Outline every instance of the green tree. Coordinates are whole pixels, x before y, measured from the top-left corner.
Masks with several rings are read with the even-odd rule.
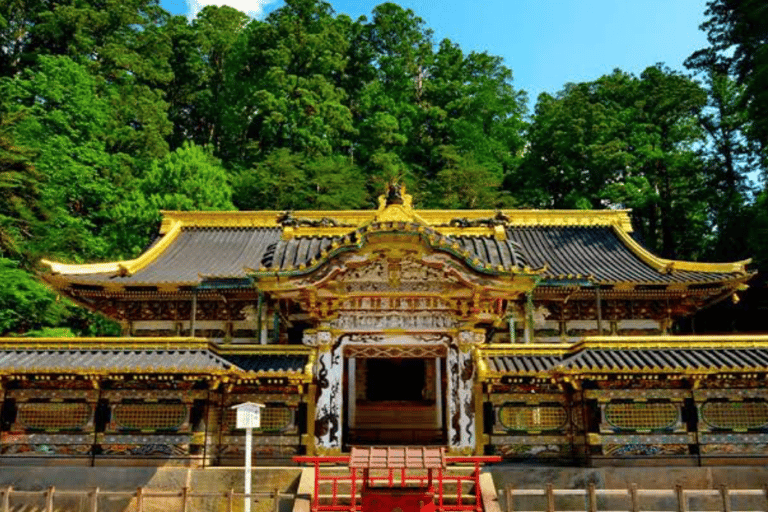
[[[593,82],[569,84],[555,96],[544,93],[539,96],[528,132],[528,143],[520,172],[508,176],[505,186],[525,204],[538,207],[565,208],[601,208],[602,192],[606,184],[614,180],[621,181],[627,177],[626,169],[633,164],[632,145],[626,132],[627,126],[635,115],[634,100],[637,95],[637,79],[618,70]]]
[[[709,0],[705,14],[707,20],[699,27],[706,32],[710,46],[691,55],[685,63],[689,68],[705,73],[714,67],[720,73],[729,74],[736,77],[739,84],[744,86],[741,106],[747,110],[752,121],[749,134],[761,144],[764,158],[768,158],[768,77],[768,4],[762,0]]]
[[[19,266],[19,262],[5,258],[0,258],[0,280],[3,284],[0,288],[0,336],[25,333],[32,330],[39,330],[60,325],[68,314],[65,302],[58,301],[56,297],[48,288]]]
[[[17,141],[35,152],[35,169],[44,179],[44,186],[40,188],[39,206],[50,215],[47,222],[37,224],[27,246],[29,254],[68,259],[96,259],[108,257],[109,248],[99,236],[106,220],[104,213],[118,196],[118,187],[130,183],[130,174],[126,175],[123,165],[131,160],[128,155],[110,154],[107,148],[111,135],[113,90],[88,72],[86,68],[63,56],[40,56],[36,67],[0,84],[0,89],[12,114],[21,116],[13,131]]]
[[[697,150],[705,140],[697,119],[706,101],[706,92],[690,79],[660,66],[648,67],[638,78],[619,71],[592,82],[568,85],[556,98],[543,93],[539,98],[529,132],[529,145],[519,172],[508,177],[505,186],[524,195],[531,205],[564,208],[632,207],[634,224],[649,247],[667,256],[698,257],[708,244],[704,165]]]
[[[415,193],[417,202],[421,202],[420,189],[417,184],[421,180],[432,149],[424,138],[420,127],[424,125],[426,111],[429,107],[424,98],[424,85],[433,54],[432,31],[426,28],[423,20],[410,9],[405,9],[393,3],[384,3],[373,9],[371,21],[361,20],[362,27],[355,48],[362,48],[356,52],[370,59],[362,68],[363,74],[371,78],[355,90],[356,96],[350,99],[355,116],[355,126],[359,134],[352,150],[355,158],[371,177],[371,194],[376,187],[379,192],[384,182],[403,179]]]
[[[360,208],[366,205],[368,197],[363,177],[358,168],[352,164],[348,158],[339,156],[312,157],[299,153],[292,153],[287,149],[283,148],[270,153],[263,161],[256,164],[253,168],[242,171],[236,176],[234,188],[235,192],[234,202],[240,209],[255,210],[265,209],[274,210],[313,209],[323,210]]]
[[[343,102],[346,93],[337,85],[339,76],[344,72],[346,44],[344,25],[336,22],[330,4],[314,0],[288,0],[285,6],[271,13],[264,22],[252,21],[243,31],[233,47],[227,74],[227,113],[228,145],[221,154],[230,161],[240,161],[246,167],[278,148],[315,155],[329,155],[349,147],[353,129],[350,110]]]
[[[705,154],[710,210],[717,236],[708,253],[709,258],[724,261],[731,261],[748,257],[748,229],[751,212],[749,206],[753,193],[749,175],[760,168],[759,146],[747,136],[750,126],[748,115],[744,107],[744,86],[740,85],[731,77],[712,68],[705,78],[708,92],[708,106],[701,112],[700,123],[708,136]]]
[[[442,169],[438,172],[436,183],[441,191],[441,202],[444,207],[449,208],[469,209],[490,208],[505,206],[499,187],[501,178],[486,166],[476,160],[472,153],[462,154],[452,146],[443,146],[440,152],[443,160]]]
[[[196,211],[229,210],[235,209],[232,203],[232,192],[227,171],[221,166],[221,162],[205,148],[186,142],[180,148],[153,162],[145,174],[135,184],[135,188],[110,210],[110,223],[113,227],[104,235],[111,241],[110,245],[121,248],[123,254],[137,256],[149,242],[151,234],[157,230],[161,219],[160,210]]]
[[[9,65],[2,68],[2,74],[12,77],[34,69],[42,56],[66,56],[75,62],[86,67],[89,72],[113,86],[111,126],[107,149],[114,153],[121,152],[130,153],[146,162],[167,152],[166,136],[170,133],[171,126],[166,115],[167,105],[163,99],[163,88],[172,76],[168,61],[170,46],[164,27],[169,15],[161,8],[157,0],[78,0],[62,3],[52,3],[45,1],[19,2],[14,0],[0,8],[0,61]]]
[[[42,220],[42,213],[39,206],[39,193],[40,177],[32,163],[33,155],[32,151],[15,143],[12,130],[21,118],[20,112],[10,117],[0,110],[0,256],[12,255],[17,257],[22,255],[21,243],[30,237],[33,225]]]
[[[221,147],[224,120],[223,115],[226,105],[226,69],[232,47],[246,25],[249,17],[230,7],[206,6],[190,24],[181,16],[173,18],[169,21],[167,28],[172,47],[170,62],[174,77],[165,88],[166,98],[169,104],[168,114],[173,126],[173,133],[170,140],[173,148],[180,147],[184,141],[192,141],[199,145],[212,145],[218,151]]]

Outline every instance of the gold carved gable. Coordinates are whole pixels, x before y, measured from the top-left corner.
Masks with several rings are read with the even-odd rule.
[[[345,293],[366,292],[400,292],[404,293],[421,292],[442,292],[460,282],[457,276],[445,271],[441,264],[437,262],[429,264],[414,254],[399,258],[388,258],[384,255],[376,255],[372,258],[358,265],[351,263],[335,281],[334,287],[339,292]]]

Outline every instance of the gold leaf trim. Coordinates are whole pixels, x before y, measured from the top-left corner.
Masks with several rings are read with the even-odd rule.
[[[65,275],[78,274],[115,273],[122,275],[131,275],[144,268],[157,259],[176,239],[181,232],[183,225],[181,222],[174,222],[169,230],[164,234],[163,238],[150,249],[135,259],[122,261],[90,264],[66,264],[54,262],[46,259],[41,260],[42,264],[50,267],[52,273]]]

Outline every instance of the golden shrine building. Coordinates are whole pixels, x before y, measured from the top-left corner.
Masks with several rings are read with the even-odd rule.
[[[285,464],[295,455],[347,453],[353,445],[444,446],[452,454],[497,454],[511,461],[581,465],[766,463],[768,453],[768,335],[673,335],[674,323],[738,292],[752,275],[745,261],[725,264],[675,261],[655,257],[634,239],[628,211],[463,210],[457,211],[415,210],[405,190],[391,189],[377,210],[321,212],[165,212],[159,239],[136,260],[75,265],[45,261],[44,279],[59,293],[122,324],[125,334],[118,338],[8,338],[0,341],[0,465],[33,463],[229,465],[243,464],[244,431],[235,428],[233,405],[249,401],[265,404],[253,452],[257,464]]]

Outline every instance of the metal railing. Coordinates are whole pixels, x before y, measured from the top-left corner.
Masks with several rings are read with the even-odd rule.
[[[179,491],[146,490],[140,487],[134,491],[108,491],[97,488],[89,491],[81,490],[58,490],[53,487],[38,491],[18,490],[7,487],[0,490],[0,512],[36,511],[45,512],[60,512],[64,511],[83,512],[104,512],[117,510],[127,512],[147,512],[153,510],[162,510],[166,512],[199,512],[213,510],[235,512],[243,510],[244,500],[250,498],[256,506],[252,510],[263,512],[280,512],[282,501],[290,499],[291,506],[297,495],[275,489],[268,491],[257,491],[246,495],[231,488],[226,492],[203,492],[191,491],[186,486]]]
[[[640,489],[635,483],[624,489],[598,489],[593,483],[585,489],[558,489],[549,484],[545,488],[529,489],[522,489],[506,486],[499,493],[501,509],[507,512],[691,512],[768,512],[768,485],[763,488],[730,488],[724,484],[715,489],[685,489],[680,485],[667,489]]]

